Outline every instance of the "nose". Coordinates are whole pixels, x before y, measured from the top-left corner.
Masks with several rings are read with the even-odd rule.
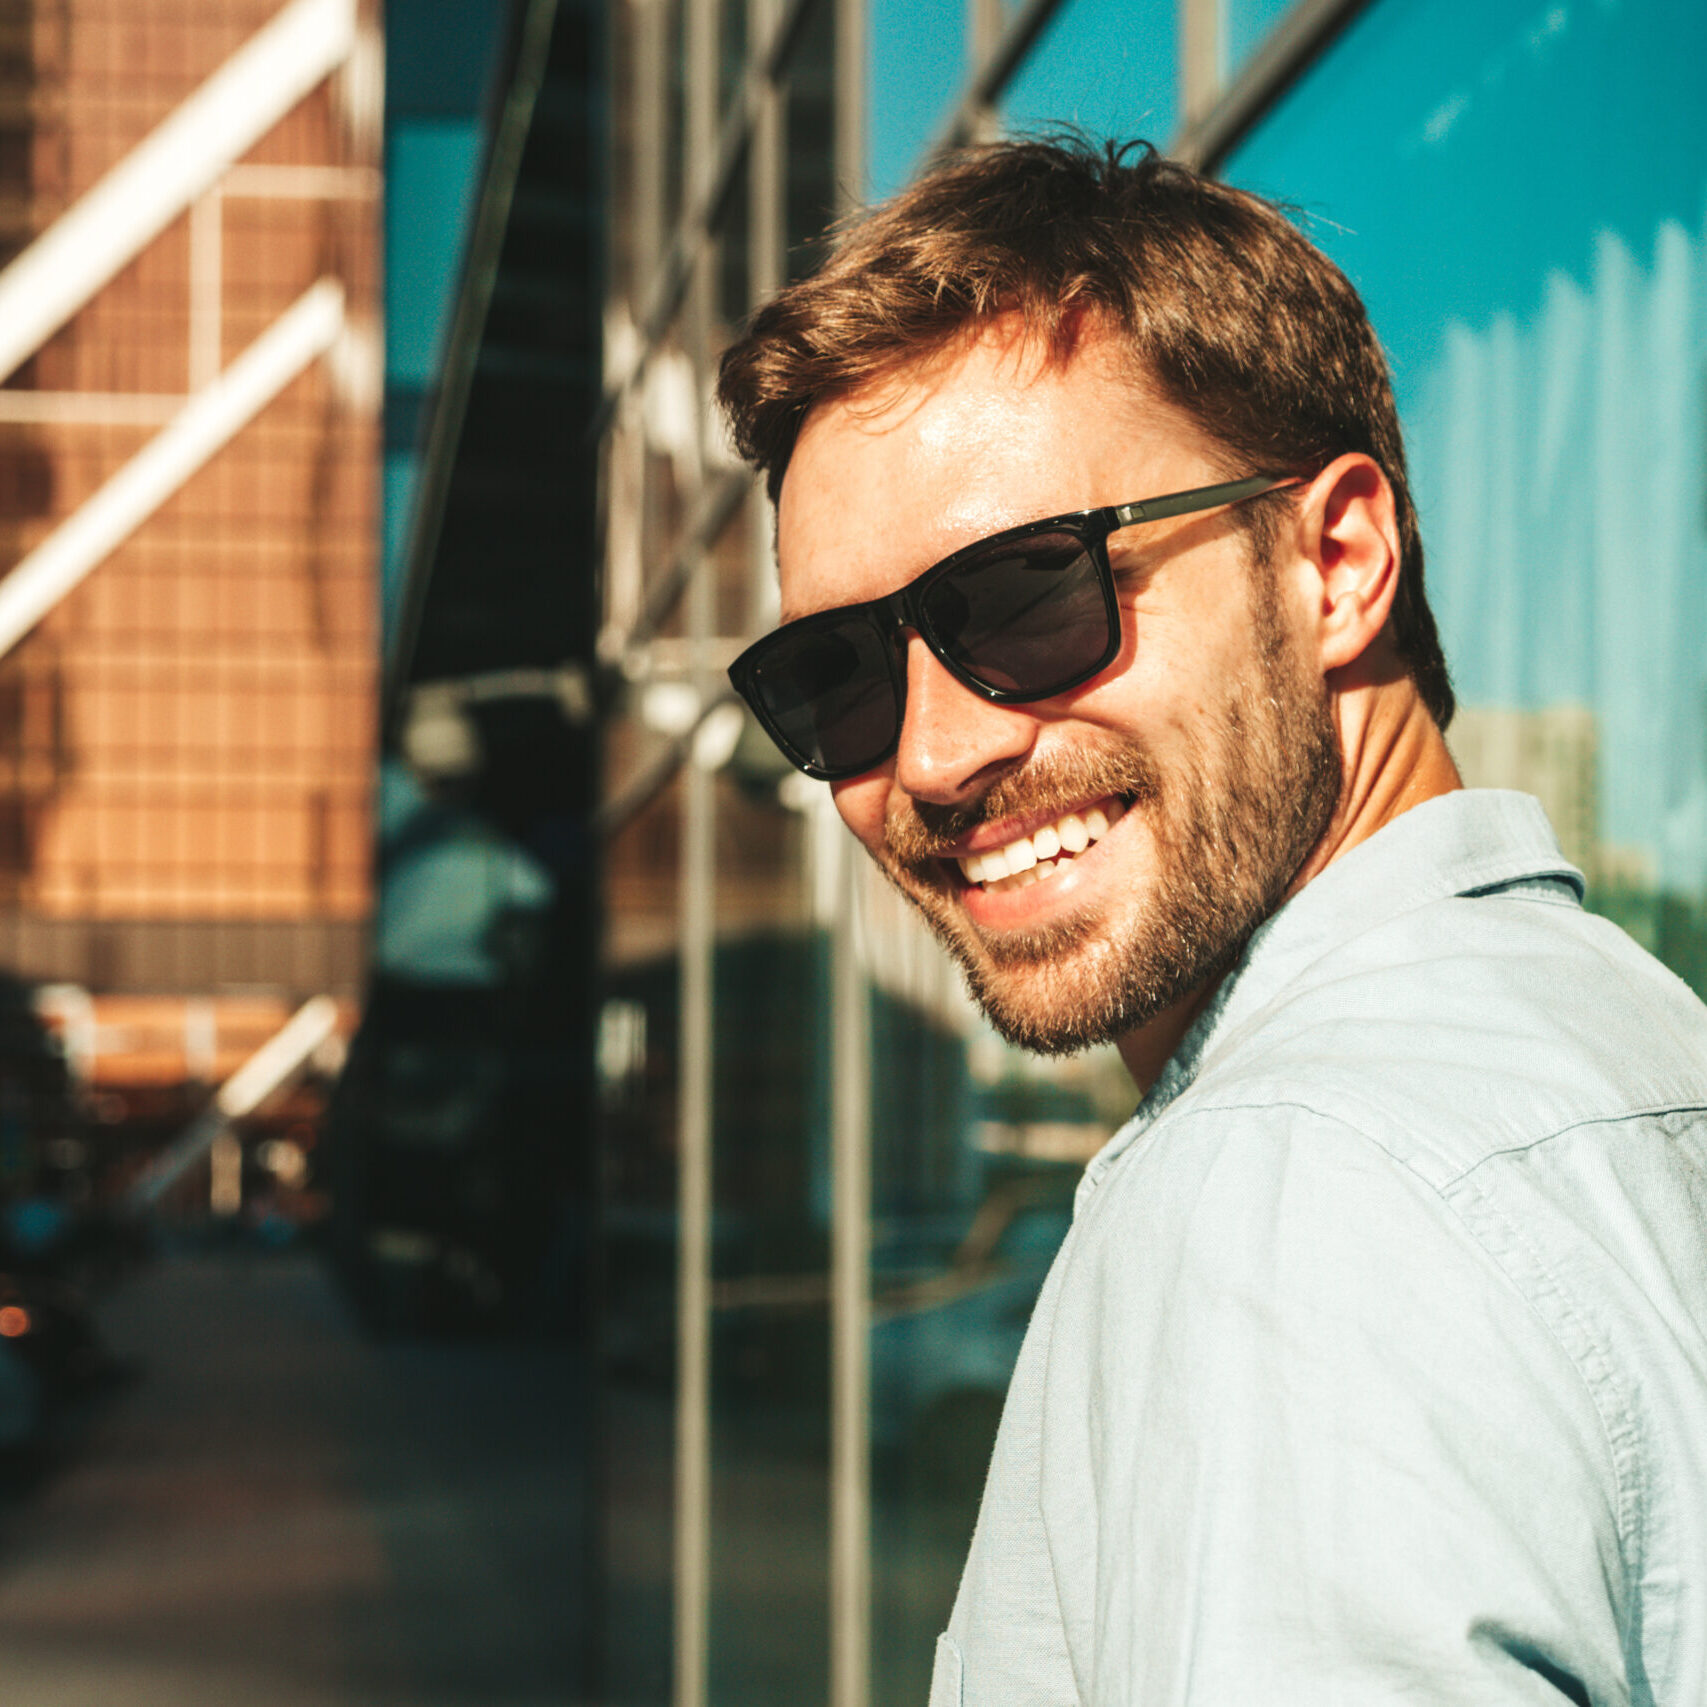
[[[916,634],[908,634],[906,644],[907,696],[903,724],[896,756],[896,783],[913,798],[949,805],[975,797],[1031,752],[1041,723],[1028,706],[1001,706],[980,698],[951,675]]]

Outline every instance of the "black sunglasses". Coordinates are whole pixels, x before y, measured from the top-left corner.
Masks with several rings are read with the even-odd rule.
[[[1120,646],[1119,610],[1106,541],[1112,532],[1139,523],[1209,510],[1296,483],[1295,475],[1260,475],[1134,502],[1051,517],[1001,532],[956,551],[891,595],[810,615],[784,625],[748,647],[729,668],[729,680],[788,759],[811,777],[837,782],[878,766],[897,749],[904,715],[906,664],[896,634],[911,628],[957,680],[993,704],[1022,704],[1046,699],[1087,681],[1111,663]]]

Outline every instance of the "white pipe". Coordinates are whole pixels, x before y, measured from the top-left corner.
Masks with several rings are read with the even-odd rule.
[[[376,199],[383,189],[383,176],[376,168],[361,166],[257,164],[234,165],[225,176],[220,187],[225,198],[292,199]]]
[[[335,1031],[338,1009],[335,999],[322,995],[311,998],[223,1084],[214,1101],[224,1118],[234,1120],[248,1115],[295,1070]]]
[[[189,221],[189,286],[188,393],[198,392],[216,380],[222,368],[223,340],[222,276],[223,270],[223,197],[217,185],[193,203]]]
[[[330,996],[313,996],[225,1082],[209,1106],[151,1161],[125,1194],[123,1205],[133,1213],[152,1209],[188,1169],[208,1153],[233,1122],[252,1112],[265,1098],[284,1084],[335,1031],[339,1006]]]
[[[208,387],[191,398],[167,426],[0,581],[0,657],[10,650],[31,628],[334,341],[343,323],[343,290],[335,281],[323,280],[313,286]]]
[[[0,424],[63,425],[160,426],[170,421],[186,401],[182,393],[116,393],[45,391],[0,388]]]
[[[87,989],[76,984],[62,983],[43,986],[38,989],[34,998],[35,1010],[45,1018],[57,1018],[68,1063],[77,1080],[86,1087],[91,1081],[97,1052],[97,1026],[93,998]]]
[[[290,0],[289,4],[0,273],[0,380],[9,376],[170,223],[182,213],[350,54],[355,38],[355,0]]]

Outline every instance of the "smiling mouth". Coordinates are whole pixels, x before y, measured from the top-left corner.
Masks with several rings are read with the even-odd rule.
[[[1001,847],[955,860],[967,884],[988,893],[1006,892],[1049,879],[1104,836],[1127,808],[1117,797],[1086,810],[1070,812]]]

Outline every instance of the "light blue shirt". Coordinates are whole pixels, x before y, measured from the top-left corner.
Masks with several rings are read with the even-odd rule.
[[[1040,1297],[1010,1390],[973,1544],[948,1632],[939,1642],[930,1707],[1374,1707],[1378,1704],[1707,1703],[1707,1011],[1683,983],[1580,903],[1581,885],[1533,799],[1492,791],[1454,793],[1413,809],[1329,868],[1265,924],[1135,1115],[1088,1167],[1071,1229]]]

